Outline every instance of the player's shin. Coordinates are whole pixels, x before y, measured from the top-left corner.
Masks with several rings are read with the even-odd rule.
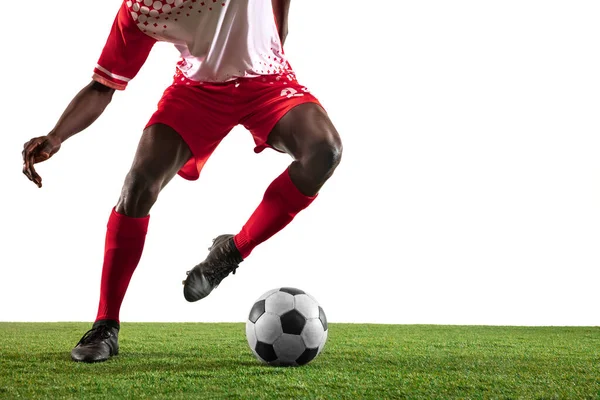
[[[141,218],[134,218],[118,213],[113,208],[108,222],[105,246],[105,252],[102,272],[100,300],[96,321],[109,320],[119,322],[119,311],[132,276],[139,262],[143,249],[149,220],[149,216]]]
[[[273,181],[267,189],[261,202],[250,218],[239,233],[233,239],[243,259],[247,258],[255,247],[268,239],[281,230],[291,222],[298,213],[309,206],[318,195],[307,196],[300,192],[290,178],[289,169],[286,169],[282,174]]]

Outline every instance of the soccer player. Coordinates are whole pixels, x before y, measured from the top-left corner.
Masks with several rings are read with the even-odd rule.
[[[76,95],[48,135],[34,138],[25,143],[23,153],[23,173],[40,188],[43,182],[33,165],[53,157],[65,140],[88,127],[103,113],[116,90],[124,90],[145,62],[156,41],[172,42],[181,54],[172,83],[165,91],[143,132],[130,170],[126,176],[120,197],[108,219],[98,312],[94,324],[71,352],[72,360],[86,362],[104,361],[118,353],[119,311],[130,280],[141,256],[149,221],[149,211],[163,188],[177,174],[188,180],[198,180],[202,167],[224,137],[237,125],[242,124],[253,136],[257,153],[268,147],[290,155],[294,161],[268,187],[261,202],[238,233],[216,236],[206,259],[188,271],[183,290],[186,301],[194,302],[205,297],[249,255],[256,246],[270,238],[292,221],[296,214],[310,205],[327,179],[331,176],[341,159],[342,145],[338,133],[317,99],[298,82],[282,48],[287,34],[289,0],[127,0],[120,7],[90,83]]]

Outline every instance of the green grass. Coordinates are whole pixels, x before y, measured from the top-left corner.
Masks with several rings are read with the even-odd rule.
[[[322,354],[306,366],[294,368],[277,368],[261,365],[247,347],[243,324],[158,324],[124,323],[121,330],[121,354],[108,362],[96,364],[73,363],[70,359],[70,350],[90,325],[81,323],[0,323],[0,398],[147,398],[190,399],[194,398],[287,399],[455,399],[600,399],[600,328],[508,327],[402,325],[330,324],[329,340]]]

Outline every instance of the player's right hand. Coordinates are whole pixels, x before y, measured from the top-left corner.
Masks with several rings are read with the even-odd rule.
[[[35,171],[34,164],[42,162],[47,160],[59,150],[61,146],[61,140],[53,136],[48,135],[34,138],[24,144],[24,148],[22,152],[23,160],[23,173],[40,188],[42,187],[42,180],[38,173]]]

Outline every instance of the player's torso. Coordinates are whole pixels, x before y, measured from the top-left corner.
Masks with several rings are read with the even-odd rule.
[[[276,26],[271,0],[130,0],[126,2],[131,16],[143,32],[157,40],[173,43],[181,53],[183,60],[177,65],[186,78],[200,81],[225,81],[241,76],[254,76],[281,72],[289,69],[289,65],[285,59]]]

